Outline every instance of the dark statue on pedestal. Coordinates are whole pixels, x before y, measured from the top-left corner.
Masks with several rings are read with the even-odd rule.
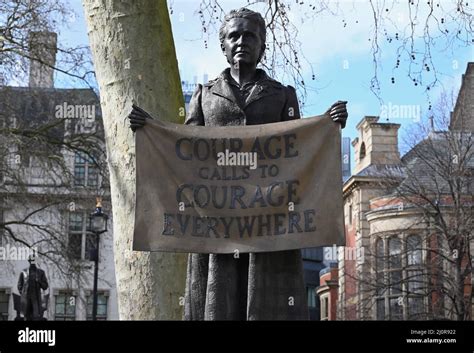
[[[233,254],[190,254],[188,260],[185,300],[185,320],[308,320],[308,310],[301,254],[300,250],[290,250],[277,252],[240,254],[239,258],[234,258]],[[300,115],[295,89],[290,86],[285,86],[270,77],[257,66],[265,50],[266,29],[264,20],[259,13],[244,8],[237,10],[233,10],[226,16],[219,33],[222,51],[230,65],[216,79],[197,87],[191,100],[187,114],[185,124],[208,126],[230,126],[263,124],[298,119]],[[344,128],[348,114],[345,101],[338,101],[329,108],[327,112],[335,122],[340,123]],[[142,109],[134,105],[129,117],[132,131],[145,125],[147,119],[152,117]]]
[[[16,321],[19,317],[19,311],[27,321],[35,321],[44,320],[43,316],[47,308],[49,296],[42,296],[41,290],[48,290],[48,282],[44,271],[37,267],[34,255],[29,257],[30,266],[21,272],[18,283],[18,290],[20,294],[19,303],[15,304],[15,309],[17,312],[17,316]]]

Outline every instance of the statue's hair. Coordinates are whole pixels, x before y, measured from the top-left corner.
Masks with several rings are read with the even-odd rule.
[[[260,13],[251,10],[246,8],[241,8],[237,10],[232,10],[227,14],[225,16],[219,31],[219,35],[220,43],[223,44],[226,34],[226,27],[228,22],[235,18],[243,18],[248,20],[253,21],[258,25],[259,29],[260,38],[262,43],[262,49],[260,55],[259,62],[263,54],[265,48],[266,36],[266,25],[264,20]]]

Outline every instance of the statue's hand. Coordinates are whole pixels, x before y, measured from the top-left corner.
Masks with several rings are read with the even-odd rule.
[[[141,108],[133,104],[132,106],[132,110],[128,116],[128,118],[130,121],[130,127],[134,133],[138,128],[139,128],[143,127],[146,123],[146,119],[153,119],[148,113]]]
[[[327,111],[326,113],[328,113],[331,117],[333,121],[338,122],[341,124],[341,128],[345,127],[348,114],[346,107],[347,101],[338,101],[332,105]]]

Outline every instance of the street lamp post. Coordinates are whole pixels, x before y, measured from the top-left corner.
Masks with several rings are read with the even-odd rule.
[[[93,213],[89,214],[89,229],[95,236],[94,268],[94,276],[93,297],[92,320],[96,322],[97,314],[97,307],[98,295],[97,291],[98,279],[98,268],[99,256],[100,234],[107,232],[108,215],[102,212],[101,198],[98,197],[96,200],[96,207]]]

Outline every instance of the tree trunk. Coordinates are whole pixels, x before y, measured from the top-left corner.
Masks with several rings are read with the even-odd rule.
[[[182,319],[182,310],[180,297],[184,295],[186,258],[185,254],[132,252],[132,238],[135,204],[135,149],[134,136],[125,119],[131,109],[132,102],[148,111],[152,116],[171,121],[181,122],[184,117],[184,105],[171,27],[166,1],[145,0],[131,1],[83,0],[89,38],[99,87],[109,165],[113,212],[115,265],[120,319],[137,320]]]

